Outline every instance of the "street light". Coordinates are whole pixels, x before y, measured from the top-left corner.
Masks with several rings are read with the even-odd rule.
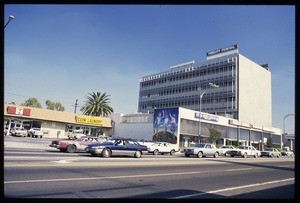
[[[205,94],[208,89],[207,87],[203,90],[202,91],[201,86],[199,86],[199,88],[198,88],[200,93],[199,100],[200,100],[199,105],[199,113],[200,111],[199,115],[198,130],[198,134],[199,138],[198,142],[200,143],[201,134],[202,130],[201,123],[201,118],[202,102],[202,98],[204,94]],[[220,87],[219,86],[215,84],[210,82],[209,84],[208,82],[208,87],[216,88]]]
[[[8,25],[11,20],[15,18],[14,17],[13,15],[9,15],[9,19],[7,23],[5,24],[4,28]]]
[[[290,116],[294,115],[295,117],[295,114],[291,113],[292,114],[288,114],[284,116],[283,121],[283,135],[285,136],[286,135],[285,130],[285,119]],[[291,139],[291,151],[293,146],[293,141]]]

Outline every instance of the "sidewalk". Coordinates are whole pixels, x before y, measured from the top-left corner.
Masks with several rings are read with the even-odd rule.
[[[50,142],[40,143],[30,143],[22,142],[8,141],[4,139],[4,151],[7,148],[18,148],[35,149],[43,149],[47,150],[52,148],[50,147],[49,146],[51,142],[50,138],[49,141]]]

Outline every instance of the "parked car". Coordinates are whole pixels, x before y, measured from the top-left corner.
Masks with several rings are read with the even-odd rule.
[[[26,137],[27,135],[27,130],[26,130],[22,127],[14,127],[11,131],[11,135],[13,136]]]
[[[71,153],[83,151],[85,152],[85,149],[88,144],[95,143],[101,143],[107,140],[105,138],[91,137],[82,137],[84,138],[79,138],[75,140],[53,140],[49,146],[52,147],[59,149],[62,152],[66,152]]]
[[[197,156],[199,158],[208,156],[212,156],[216,158],[217,157],[219,156],[218,148],[213,144],[205,143],[198,143],[200,144],[196,144],[192,147],[187,148],[183,149],[183,153],[184,152],[186,157],[189,157],[190,155]]]
[[[229,150],[227,153],[232,157],[239,156],[240,156],[245,158],[249,156],[253,156],[255,158],[259,157],[261,154],[261,152],[254,147],[252,146],[240,146],[236,149]]]
[[[228,151],[232,149],[236,149],[236,147],[232,145],[224,145],[218,148],[218,150],[219,154],[224,156],[228,156],[228,154],[229,156]]]
[[[41,129],[39,128],[31,128],[28,132],[28,136],[31,137],[42,138],[43,137],[43,133]]]
[[[179,149],[177,146],[177,145],[166,142],[158,142],[156,143],[151,144],[153,145],[148,146],[148,153],[153,153],[155,155],[169,153],[167,154],[173,155],[180,150]]]
[[[294,156],[294,152],[289,149],[291,148],[287,147],[284,147],[282,151],[281,150],[281,155],[284,156]]]
[[[70,130],[68,133],[68,138],[71,139],[76,139],[86,137],[86,135],[84,134],[82,129],[78,129],[80,130]]]
[[[281,152],[277,151],[279,150],[275,148],[265,148],[262,152],[261,150],[261,155],[259,156],[264,157],[264,156],[268,157],[278,157],[278,158],[281,156]]]
[[[131,139],[127,138],[120,138],[116,139],[111,139],[106,141],[106,142],[98,144],[90,144],[86,147],[86,151],[90,153],[94,156],[101,156],[106,158],[112,156],[120,155],[125,156],[133,156],[136,158],[140,158],[143,154],[147,154],[148,152],[147,146],[139,144],[136,140]]]
[[[158,143],[154,141],[144,140],[143,141],[141,140],[136,141],[141,145],[144,145],[148,147],[154,144],[154,143]]]

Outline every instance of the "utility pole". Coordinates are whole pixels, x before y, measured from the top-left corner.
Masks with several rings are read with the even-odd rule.
[[[75,107],[74,111],[74,114],[76,114],[76,109],[78,106],[78,100],[77,98],[74,106]]]

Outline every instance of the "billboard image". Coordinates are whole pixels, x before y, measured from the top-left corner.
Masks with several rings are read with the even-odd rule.
[[[153,141],[169,142],[175,144],[177,143],[178,123],[178,108],[166,108],[164,109],[155,109],[154,114],[153,126],[154,128]]]

